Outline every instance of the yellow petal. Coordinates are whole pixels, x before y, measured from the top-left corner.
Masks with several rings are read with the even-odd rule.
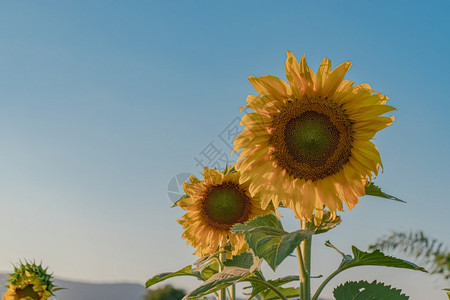
[[[312,70],[307,64],[305,57],[305,55],[302,55],[300,62],[300,77],[302,82],[304,93],[307,96],[313,96],[314,94],[314,88],[316,77],[313,71]]]
[[[334,93],[341,84],[344,78],[346,73],[350,67],[351,66],[351,62],[344,62],[333,70],[329,76],[328,76],[326,81],[324,85],[323,84],[322,95],[324,97],[332,97]]]
[[[278,99],[281,98],[289,98],[291,93],[290,88],[285,82],[277,77],[269,75],[265,75],[267,76],[257,77],[252,76],[248,78],[250,82],[259,94],[263,96],[268,95]]]
[[[317,95],[320,95],[323,86],[331,71],[331,61],[327,58],[323,58],[318,70],[315,82],[315,90]]]
[[[206,184],[214,185],[218,185],[222,183],[223,181],[224,176],[223,173],[218,171],[219,170],[211,169],[210,169],[206,167],[204,169],[203,176]]]
[[[300,66],[297,60],[293,54],[289,51],[287,51],[287,57],[286,61],[285,66],[286,77],[290,85],[293,96],[299,99],[303,98],[303,94],[302,81],[300,77]]]

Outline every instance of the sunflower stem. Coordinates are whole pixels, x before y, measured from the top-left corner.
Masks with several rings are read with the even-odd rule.
[[[310,237],[300,243],[300,247],[297,247],[297,251],[299,264],[300,290],[300,300],[310,300],[311,298],[310,280],[311,268],[311,253],[312,237]],[[300,221],[300,226],[302,230],[306,230],[306,221]]]
[[[223,271],[224,267],[224,263],[226,259],[226,254],[227,253],[223,252],[219,254],[219,272]],[[225,300],[227,299],[226,294],[226,288],[224,288],[219,291],[219,300]]]
[[[296,248],[297,256],[299,267],[299,274],[300,282],[299,280],[300,286],[300,299],[303,299],[303,292],[302,279],[306,277],[306,271],[304,267],[303,259],[301,251],[300,246],[297,246]]]
[[[342,269],[338,269],[328,276],[322,283],[316,291],[312,299],[313,300],[317,300],[320,294],[329,281],[335,277],[336,275],[342,271]]]

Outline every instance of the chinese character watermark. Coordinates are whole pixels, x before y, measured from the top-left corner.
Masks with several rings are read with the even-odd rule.
[[[201,172],[205,166],[209,168],[216,169],[221,171],[224,170],[227,165],[234,165],[239,156],[238,152],[231,153],[234,148],[233,142],[238,135],[245,129],[240,125],[241,121],[241,116],[237,116],[218,134],[217,138],[209,142],[193,159],[195,163],[195,169],[199,172]],[[185,193],[182,187],[183,182],[188,180],[191,173],[184,172],[178,174],[171,179],[168,185],[168,196],[171,202],[174,203],[180,199]],[[262,117],[256,114],[252,114],[247,116],[254,124],[258,124],[257,130],[265,130],[266,123],[265,125]],[[243,108],[241,113],[246,114],[250,113],[249,108]],[[258,131],[254,131],[254,135],[258,136]]]
[[[183,189],[183,183],[189,179],[190,173],[180,173],[172,177],[172,178],[169,182],[167,189],[168,196],[170,201],[174,204],[182,197],[185,193]]]

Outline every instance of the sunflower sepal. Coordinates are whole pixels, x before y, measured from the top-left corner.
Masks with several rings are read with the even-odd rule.
[[[174,203],[173,204],[171,207],[172,208],[177,207],[179,206],[179,202],[187,198],[189,198],[189,196],[185,194],[182,196]]]
[[[340,224],[342,220],[341,220],[340,216],[334,215],[332,212],[328,211],[324,211],[321,221],[320,225],[313,224],[315,223],[313,222],[306,222],[306,228],[311,231],[315,234],[321,234],[327,232],[332,229],[336,227]]]
[[[221,172],[225,175],[226,175],[230,174],[235,173],[237,172],[234,166],[235,165],[233,165],[226,163],[226,165],[223,171]]]
[[[365,194],[371,196],[379,197],[382,198],[396,201],[404,203],[406,203],[407,202],[389,194],[383,192],[380,187],[376,185],[372,182],[368,182],[368,183],[365,187]]]
[[[315,232],[308,230],[299,230],[292,232],[285,231],[279,219],[273,214],[266,214],[268,215],[259,216],[243,224],[237,224],[232,228],[232,232],[243,234],[248,245],[253,251],[255,255],[265,260],[274,272],[278,266],[291,254],[302,241],[308,239]]]

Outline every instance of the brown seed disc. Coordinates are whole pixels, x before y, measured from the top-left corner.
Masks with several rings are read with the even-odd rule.
[[[229,230],[234,224],[246,222],[249,218],[251,207],[251,200],[245,191],[237,184],[229,182],[225,182],[220,185],[210,187],[203,197],[202,212],[203,219],[213,228],[220,229]]]
[[[273,117],[272,135],[270,141],[273,147],[273,155],[276,162],[292,176],[306,180],[319,180],[339,172],[348,161],[350,156],[353,142],[352,131],[352,123],[343,109],[329,99],[325,98],[311,99],[311,98],[289,101],[280,113]]]

